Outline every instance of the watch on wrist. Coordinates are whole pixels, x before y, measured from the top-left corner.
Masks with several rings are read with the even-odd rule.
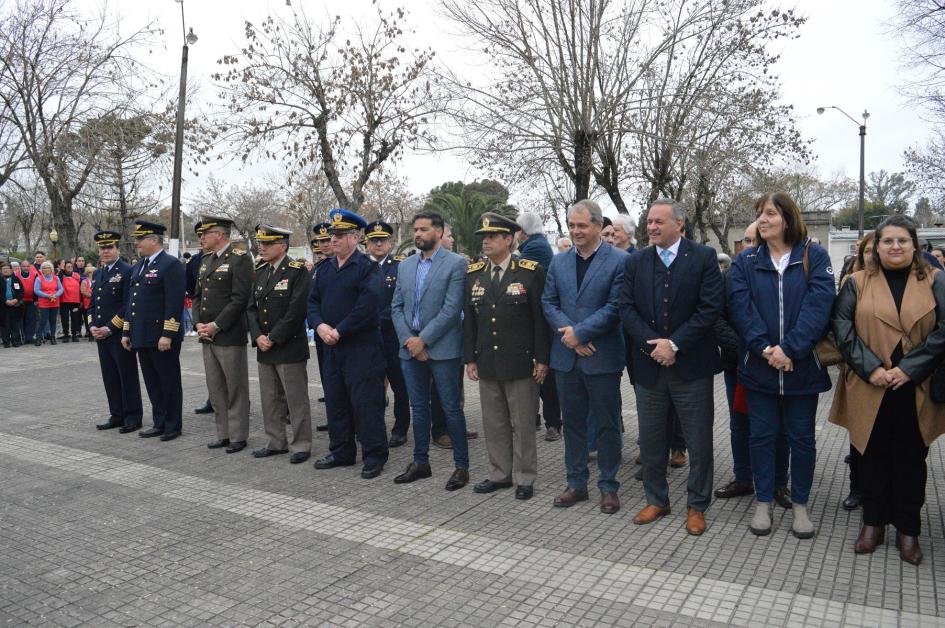
[[[673,352],[675,353],[679,351],[679,349],[677,345],[671,340],[669,340],[670,346]]]

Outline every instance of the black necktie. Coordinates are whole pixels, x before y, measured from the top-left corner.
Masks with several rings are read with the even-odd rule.
[[[492,282],[494,287],[498,288],[500,281],[500,275],[501,267],[496,265],[493,269],[493,273]]]

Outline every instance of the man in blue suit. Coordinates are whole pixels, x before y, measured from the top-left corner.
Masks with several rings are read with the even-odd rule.
[[[555,332],[551,353],[551,366],[555,374],[564,423],[565,457],[568,488],[553,501],[556,507],[567,507],[588,499],[587,484],[589,478],[587,455],[589,450],[598,449],[598,487],[601,493],[600,508],[604,514],[615,514],[620,508],[616,476],[621,463],[620,404],[619,382],[625,363],[624,341],[619,325],[618,301],[624,265],[628,255],[603,241],[601,237],[603,218],[600,207],[593,201],[582,199],[568,210],[568,224],[574,247],[554,257],[549,270],[542,299],[545,316]],[[596,445],[588,442],[587,421],[589,414],[597,421],[598,435]]]
[[[163,251],[163,235],[167,228],[160,224],[139,220],[135,224],[136,247],[141,260],[131,270],[131,292],[128,299],[121,343],[124,348],[136,353],[152,407],[153,427],[138,433],[143,438],[160,437],[161,441],[173,440],[182,433],[182,388],[179,356],[183,334],[180,319],[182,313],[186,286],[186,272],[183,263]]]
[[[131,265],[119,258],[118,245],[121,239],[121,233],[105,230],[95,234],[94,239],[99,249],[99,258],[102,265],[93,275],[92,297],[88,313],[88,326],[97,346],[104,386],[108,402],[110,417],[107,422],[96,425],[97,429],[104,430],[118,428],[120,433],[124,434],[139,430],[142,419],[142,404],[137,364],[134,355],[122,348],[120,341],[126,315],[125,311],[131,278]]]
[[[686,214],[683,206],[671,199],[657,199],[647,212],[647,229],[651,246],[631,256],[624,269],[620,306],[623,324],[632,344],[631,356],[639,423],[641,460],[647,505],[634,518],[635,524],[648,524],[670,512],[666,475],[670,426],[667,417],[671,405],[677,411],[690,455],[686,527],[690,534],[701,535],[706,527],[704,513],[711,501],[713,473],[713,376],[722,369],[713,327],[721,313],[723,284],[716,253],[710,248],[682,237]]]
[[[414,439],[414,455],[405,472],[395,478],[395,483],[407,483],[433,476],[429,461],[431,380],[439,395],[452,445],[455,469],[446,486],[446,490],[455,490],[467,485],[469,478],[468,448],[465,417],[462,407],[462,375],[463,337],[461,315],[463,304],[467,264],[462,257],[443,248],[441,244],[445,225],[441,216],[434,212],[421,212],[414,216],[414,243],[421,253],[409,257],[399,264],[396,286],[391,305],[392,320],[399,340],[402,369],[406,382],[413,415]]]

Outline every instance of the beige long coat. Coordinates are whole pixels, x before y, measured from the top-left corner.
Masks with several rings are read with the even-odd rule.
[[[848,279],[856,282],[857,297],[855,315],[855,327],[857,335],[876,356],[883,361],[885,369],[891,368],[891,356],[901,340],[904,356],[922,343],[936,326],[936,304],[932,290],[933,274],[928,274],[924,280],[918,280],[914,271],[909,276],[899,313],[883,273],[870,274],[866,271],[857,271]],[[850,366],[843,366],[829,415],[830,422],[845,427],[849,432],[850,441],[859,452],[865,452],[886,389],[874,386],[863,380]],[[933,403],[929,396],[930,376],[916,386],[916,405],[920,432],[927,447],[945,431],[945,406]]]

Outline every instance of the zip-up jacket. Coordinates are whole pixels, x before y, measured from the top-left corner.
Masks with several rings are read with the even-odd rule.
[[[739,335],[739,354],[738,381],[747,389],[771,394],[788,395],[805,395],[822,393],[830,389],[831,382],[826,370],[815,357],[814,346],[827,332],[835,296],[835,285],[829,256],[824,249],[808,240],[794,246],[790,254],[790,261],[783,275],[779,274],[764,243],[756,249],[751,247],[737,257],[732,267],[728,307],[731,319]],[[794,371],[784,372],[769,366],[762,352],[766,347],[779,346],[793,362]],[[805,274],[803,260],[804,246],[808,246],[809,276]]]

